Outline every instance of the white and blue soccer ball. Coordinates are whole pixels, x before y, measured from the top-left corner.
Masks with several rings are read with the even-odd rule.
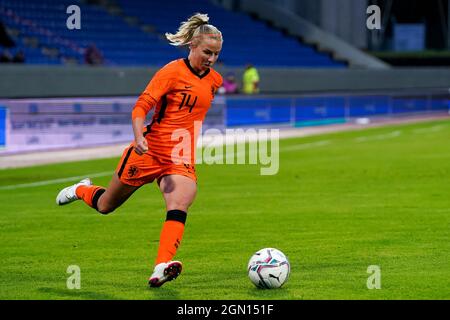
[[[285,254],[279,250],[274,248],[265,248],[256,252],[249,260],[247,269],[249,278],[254,285],[259,288],[266,289],[279,288],[288,280],[290,272],[290,264]]]

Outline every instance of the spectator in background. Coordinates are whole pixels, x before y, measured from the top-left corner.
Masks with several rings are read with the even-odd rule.
[[[258,72],[256,68],[251,64],[247,64],[246,69],[244,72],[243,77],[243,92],[246,94],[252,94],[259,93],[259,82],[260,80]]]
[[[11,63],[13,61],[13,57],[8,49],[3,49],[0,55],[0,63]]]
[[[224,89],[223,92],[223,93],[228,94],[237,94],[239,90],[234,73],[230,72],[231,73],[228,73],[223,81],[223,85],[222,88]]]
[[[13,62],[13,57],[11,53],[7,48],[11,48],[15,47],[15,43],[11,37],[9,35],[5,25],[0,21],[0,63],[9,63]]]
[[[25,55],[23,51],[21,50],[19,50],[15,55],[13,58],[12,62],[15,63],[24,63],[25,61]]]
[[[15,43],[11,37],[10,37],[4,24],[0,21],[0,45],[3,46],[7,48],[11,48],[15,46]]]
[[[91,44],[86,48],[84,56],[85,62],[85,63],[91,65],[102,65],[104,61],[103,56],[103,55],[100,51],[96,46],[95,44]]]

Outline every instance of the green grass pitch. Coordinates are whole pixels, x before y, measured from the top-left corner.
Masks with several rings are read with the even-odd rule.
[[[450,299],[450,122],[443,120],[416,124],[400,125],[282,140],[280,144],[280,169],[278,175],[261,177],[259,165],[197,165],[199,181],[197,198],[189,212],[184,238],[176,258],[184,262],[184,271],[178,279],[157,289],[147,288],[147,281],[156,254],[160,230],[165,217],[164,202],[155,184],[144,186],[117,211],[107,216],[100,215],[80,201],[64,207],[55,206],[55,197],[59,189],[71,183],[58,183],[7,190],[5,186],[44,181],[114,170],[119,158],[49,165],[20,169],[0,170],[0,299],[289,299]],[[247,261],[255,251],[265,247],[276,247],[289,257],[292,271],[289,280],[281,289],[259,290],[251,284],[246,273]],[[81,290],[69,290],[66,285],[68,265],[78,265],[81,270]],[[366,271],[370,265],[380,266],[382,288],[369,290],[366,282],[371,275]],[[109,176],[93,178],[95,184],[108,185]]]

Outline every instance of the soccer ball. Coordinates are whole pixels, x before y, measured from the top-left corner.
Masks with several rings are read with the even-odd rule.
[[[279,288],[287,281],[290,273],[290,264],[286,256],[281,251],[274,248],[265,248],[256,252],[249,260],[247,269],[249,278],[256,287],[266,289]]]

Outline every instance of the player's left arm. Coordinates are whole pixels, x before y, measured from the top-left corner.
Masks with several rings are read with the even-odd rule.
[[[215,75],[213,84],[214,86],[214,91],[217,92],[217,91],[223,84],[223,78],[220,74],[216,72]]]

